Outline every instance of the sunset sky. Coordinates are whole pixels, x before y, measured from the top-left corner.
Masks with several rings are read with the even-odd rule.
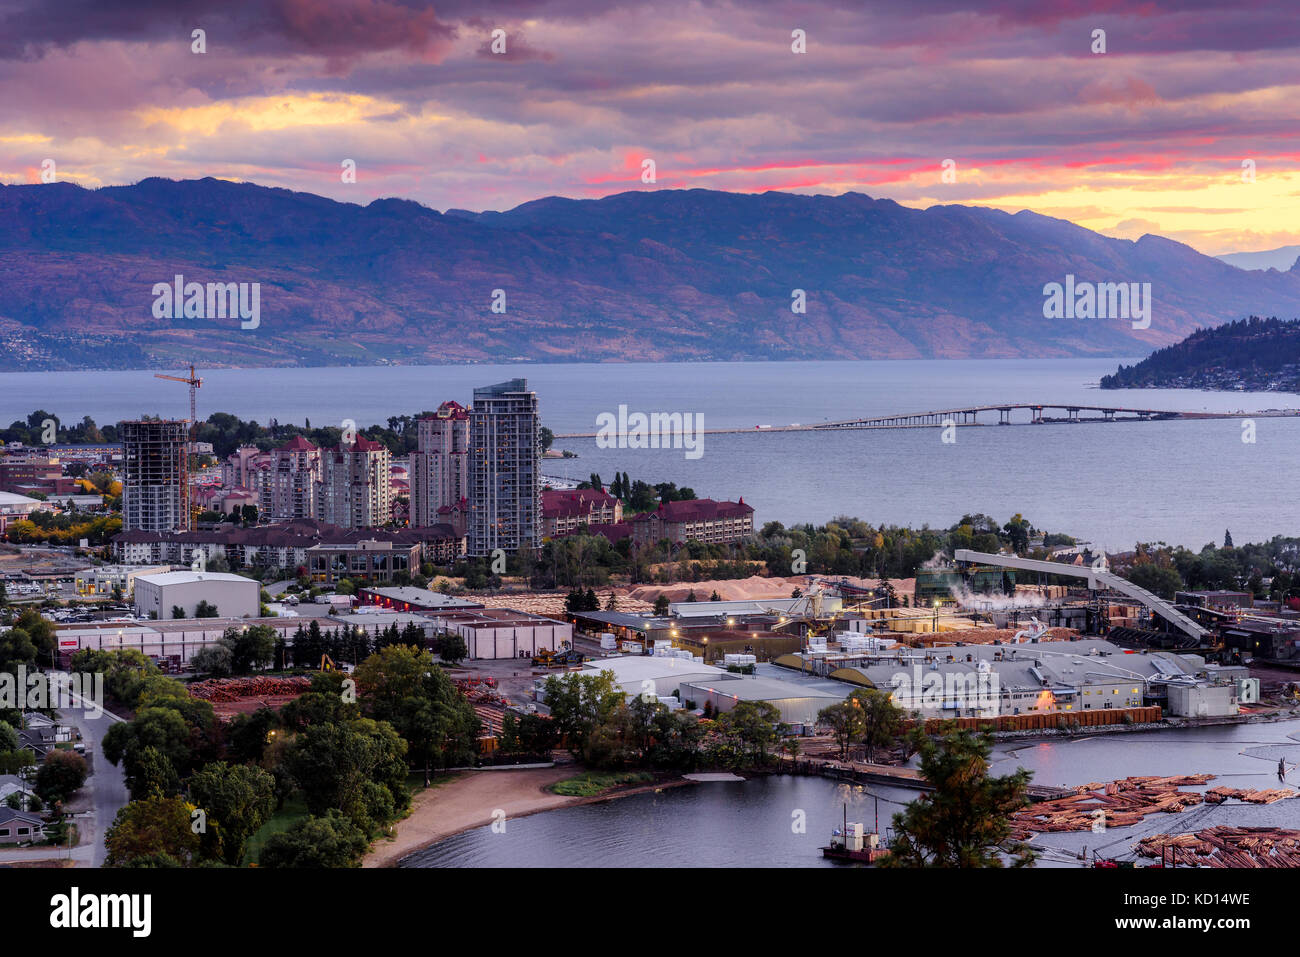
[[[59,180],[91,187],[131,183],[148,176],[250,180],[357,202],[400,195],[436,208],[503,209],[547,195],[592,198],[632,189],[690,188],[835,194],[855,190],[920,208],[947,202],[1035,210],[1125,239],[1158,232],[1211,254],[1300,243],[1300,11],[1294,1],[1151,0],[1143,3],[1070,0],[748,3],[661,0],[623,5],[578,0],[422,3],[415,0],[157,0],[129,3],[0,0],[0,181],[39,182],[42,160],[54,159]],[[642,159],[655,159],[657,184],[640,183]],[[357,161],[357,183],[339,181],[343,159]],[[207,53],[190,52],[194,28],[206,30]],[[491,52],[491,32],[506,30],[506,55]],[[806,31],[807,53],[791,52],[794,29]],[[945,158],[956,162],[956,183],[940,181]],[[1106,53],[1091,52],[1096,29],[1105,29]],[[1255,182],[1243,182],[1242,161],[1255,163]]]

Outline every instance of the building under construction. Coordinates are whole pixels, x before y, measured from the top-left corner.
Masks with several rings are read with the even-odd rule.
[[[141,420],[120,422],[118,426],[123,448],[122,495],[123,531],[140,530],[158,532],[188,530],[190,517],[187,502],[189,475],[187,454],[189,422],[185,420]]]

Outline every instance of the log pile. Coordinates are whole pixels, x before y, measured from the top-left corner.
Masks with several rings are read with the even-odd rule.
[[[1205,800],[1200,793],[1177,790],[1181,787],[1205,784],[1214,777],[1209,774],[1162,776],[1133,776],[1101,785],[1094,783],[1078,787],[1073,795],[1037,803],[1016,813],[1013,818],[1013,827],[1022,840],[1033,832],[1087,831],[1092,829],[1096,811],[1104,812],[1106,828],[1133,826],[1151,813],[1176,813]]]
[[[1159,834],[1141,838],[1136,847],[1136,853],[1141,856],[1173,861],[1176,866],[1195,866],[1225,868],[1300,868],[1300,831],[1269,827],[1236,827],[1221,825],[1188,834]]]
[[[1244,802],[1256,804],[1271,804],[1281,800],[1288,799],[1296,796],[1297,792],[1291,789],[1266,789],[1260,790],[1236,789],[1220,786],[1208,790],[1205,794],[1206,803],[1221,804],[1230,799],[1236,799]]]
[[[244,698],[257,698],[301,695],[310,689],[311,679],[305,676],[277,677],[254,676],[250,677],[210,679],[190,685],[188,690],[191,697],[211,702],[234,702]]]

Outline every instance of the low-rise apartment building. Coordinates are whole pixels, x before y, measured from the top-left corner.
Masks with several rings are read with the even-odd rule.
[[[737,502],[716,501],[711,499],[698,499],[661,503],[655,511],[639,514],[631,520],[634,542],[639,546],[650,544],[666,539],[675,545],[693,540],[705,544],[727,544],[746,540],[753,536],[753,508],[745,503],[742,498]]]
[[[385,529],[347,529],[310,519],[301,519],[277,524],[245,528],[226,527],[182,533],[124,532],[114,537],[112,546],[115,560],[125,564],[191,564],[196,553],[202,553],[207,561],[220,556],[233,568],[280,568],[292,571],[306,566],[308,550],[317,545],[348,545],[364,540],[418,546],[420,562],[444,566],[453,563],[465,550],[465,535],[444,524],[423,528]]]
[[[542,513],[545,537],[554,537],[570,534],[582,526],[619,524],[623,519],[623,509],[621,501],[616,497],[602,490],[586,489],[564,490],[544,489],[542,493]]]

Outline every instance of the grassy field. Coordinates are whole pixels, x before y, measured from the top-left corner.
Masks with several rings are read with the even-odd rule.
[[[301,796],[296,794],[286,799],[283,807],[272,815],[249,839],[243,861],[244,866],[256,861],[260,855],[262,847],[272,835],[285,832],[298,822],[307,818],[309,814],[306,805]]]
[[[633,772],[611,773],[587,772],[580,775],[560,781],[551,786],[550,790],[554,793],[565,796],[593,797],[619,785],[649,782],[654,778],[648,772]]]

